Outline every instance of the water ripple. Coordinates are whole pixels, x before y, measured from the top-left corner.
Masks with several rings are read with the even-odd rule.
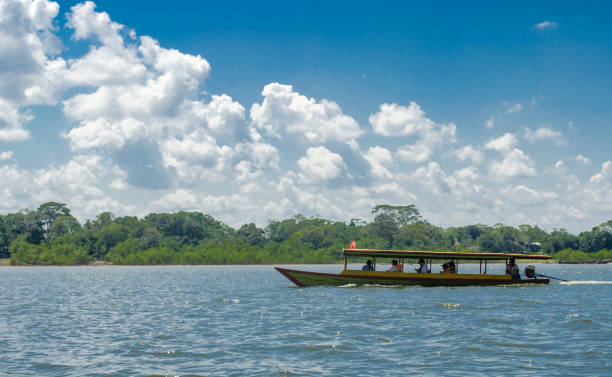
[[[539,268],[541,273],[567,278],[572,281],[544,286],[431,288],[405,287],[394,289],[372,285],[335,288],[289,289],[285,278],[268,266],[218,266],[114,267],[0,268],[0,346],[10,356],[3,359],[0,374],[48,376],[269,376],[407,375],[612,375],[609,335],[612,331],[609,309],[612,270],[607,266],[584,266],[544,265]],[[305,266],[311,270],[338,271],[338,266]]]

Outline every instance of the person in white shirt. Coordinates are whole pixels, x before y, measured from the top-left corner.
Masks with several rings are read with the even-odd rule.
[[[419,273],[428,273],[430,272],[429,269],[428,269],[424,259],[422,258],[420,258],[418,264],[419,262],[419,268],[416,269],[416,272]]]

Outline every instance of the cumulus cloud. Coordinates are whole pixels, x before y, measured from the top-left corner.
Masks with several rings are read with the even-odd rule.
[[[494,150],[499,152],[503,152],[508,151],[518,144],[518,141],[515,135],[511,133],[507,133],[502,136],[498,138],[493,139],[489,141],[485,144],[485,148]]]
[[[235,158],[253,159],[240,153],[247,150],[251,140],[246,121],[244,107],[226,94],[213,95],[208,103],[199,98],[201,89],[211,69],[207,60],[198,55],[185,54],[177,50],[164,48],[153,38],[146,36],[137,37],[134,32],[115,22],[104,12],[97,12],[95,4],[88,2],[74,5],[68,15],[67,27],[74,30],[73,38],[94,43],[86,55],[69,61],[65,81],[70,85],[94,88],[83,93],[77,93],[63,101],[64,114],[77,121],[79,125],[63,133],[74,152],[94,152],[112,159],[129,175],[125,182],[137,186],[157,189],[171,186],[173,181],[191,183],[204,179],[220,182],[226,178],[226,170],[239,163]],[[265,143],[259,143],[251,149],[260,150]],[[261,168],[256,161],[251,164],[256,171]],[[244,177],[244,168],[239,174]]]
[[[118,213],[129,213],[135,210],[134,206],[120,202],[108,195],[105,190],[107,183],[123,179],[124,175],[121,169],[98,156],[92,155],[77,155],[65,164],[57,166],[52,165],[47,168],[32,171],[19,168],[17,164],[7,165],[0,165],[0,188],[3,199],[0,205],[0,211],[16,211],[23,208],[24,203],[32,203],[37,205],[47,201],[55,201],[62,198],[78,217],[82,218],[105,211],[112,211]],[[28,186],[22,183],[28,181]]]
[[[306,156],[301,157],[298,161],[298,164],[303,175],[303,180],[306,182],[321,182],[330,180],[339,177],[342,171],[346,169],[346,166],[342,158],[339,154],[333,152],[322,146],[317,147],[312,147],[307,149]]]
[[[453,151],[452,154],[454,155],[461,161],[471,160],[472,164],[480,164],[484,160],[484,156],[482,151],[478,150],[471,145],[468,145]]]
[[[5,161],[11,159],[13,155],[13,152],[11,151],[4,151],[0,153],[0,161]]]
[[[589,165],[591,164],[591,160],[590,159],[586,157],[581,154],[580,154],[576,156],[576,160],[583,165]]]
[[[398,158],[407,161],[417,163],[424,162],[430,159],[436,146],[447,142],[451,143],[455,141],[456,129],[456,125],[452,123],[445,125],[438,124],[425,116],[425,113],[416,102],[411,102],[408,107],[398,105],[394,103],[391,104],[385,103],[381,105],[378,112],[370,115],[369,121],[372,126],[375,133],[385,136],[394,137],[417,135],[418,139],[417,143],[404,145],[398,149],[397,154]]]
[[[558,144],[563,144],[562,133],[553,129],[549,127],[541,127],[534,131],[527,127],[524,128],[524,133],[523,137],[530,142],[535,142],[539,140],[554,140]]]
[[[279,138],[286,134],[302,135],[311,143],[324,143],[328,141],[353,142],[364,133],[356,121],[351,117],[344,114],[338,104],[324,99],[317,102],[314,98],[309,98],[294,91],[292,85],[283,85],[279,83],[271,83],[266,85],[261,93],[265,100],[260,104],[256,103],[251,107],[250,114],[253,125],[267,135]]]
[[[413,180],[428,188],[432,192],[437,195],[451,192],[447,182],[448,178],[446,174],[437,162],[429,162],[427,166],[423,166],[415,170],[410,176]]]
[[[11,142],[26,140],[31,133],[23,128],[33,117],[24,107],[37,104],[54,104],[58,99],[58,93],[65,64],[64,59],[55,57],[61,50],[62,44],[54,33],[56,28],[53,22],[59,11],[58,3],[42,0],[32,1],[4,0],[0,4],[0,140]]]
[[[590,178],[590,182],[593,183],[600,183],[604,182],[609,181],[612,179],[612,161],[607,161],[602,164],[602,166],[601,171]]]
[[[504,152],[504,157],[502,161],[496,160],[492,161],[489,167],[489,174],[493,177],[503,179],[524,176],[536,176],[537,174],[534,161],[521,150],[516,148]]]
[[[545,173],[560,175],[566,174],[567,170],[565,163],[563,161],[559,160],[551,167],[545,169]]]
[[[421,163],[429,160],[433,152],[431,147],[425,143],[422,142],[411,145],[406,145],[397,150],[397,154],[398,158],[402,160],[414,163]]]
[[[502,188],[501,192],[506,199],[507,200],[515,202],[521,205],[528,205],[541,204],[558,198],[558,194],[554,192],[550,191],[539,191],[528,187],[524,185],[517,185],[513,187]]]
[[[408,107],[398,105],[394,103],[390,104],[386,103],[380,105],[380,111],[369,116],[369,121],[372,126],[375,133],[385,136],[405,136],[420,132],[426,134],[435,128],[435,122],[425,116],[425,113],[416,102],[410,102]]]
[[[468,199],[472,200],[477,198],[469,198],[473,195],[479,195],[484,190],[484,186],[479,181],[481,177],[479,170],[472,166],[455,171],[452,175],[446,179],[446,183],[451,189],[456,199],[464,201]]]
[[[391,153],[388,149],[379,146],[375,146],[368,149],[364,156],[370,165],[372,175],[379,178],[388,179],[393,176],[391,172],[386,168],[392,164],[393,160]]]
[[[57,4],[49,1],[0,0],[0,141],[15,142],[29,138],[28,122],[41,114],[37,105],[49,105],[63,111],[68,121],[62,134],[72,154],[67,162],[34,169],[21,168],[13,151],[0,151],[0,211],[14,211],[50,200],[66,202],[79,218],[92,217],[102,211],[141,215],[151,211],[205,211],[235,227],[250,221],[263,226],[269,218],[285,218],[301,213],[341,220],[366,216],[375,203],[399,204],[417,203],[424,216],[438,225],[460,225],[479,222],[516,224],[527,221],[582,230],[587,218],[602,218],[612,213],[612,162],[608,161],[582,181],[568,172],[570,159],[560,160],[545,171],[552,173],[546,183],[536,185],[522,178],[537,176],[535,162],[519,148],[519,133],[508,133],[490,140],[477,139],[460,148],[453,147],[458,129],[454,124],[435,123],[414,101],[405,106],[383,102],[368,118],[374,138],[365,138],[366,131],[333,100],[307,97],[291,86],[273,82],[262,88],[262,100],[246,108],[227,94],[209,94],[203,90],[212,68],[204,57],[175,50],[118,23],[92,2],[79,3],[61,15]],[[535,130],[525,129],[520,138],[528,141],[561,140],[561,132],[544,127]],[[497,116],[523,111],[521,102],[504,102]],[[586,167],[591,161],[580,154],[575,160]],[[500,154],[482,168],[490,151]],[[484,125],[493,129],[496,118],[492,115]],[[471,165],[449,170],[460,161]],[[415,168],[400,161],[424,164]],[[439,150],[450,151],[435,158]],[[58,39],[61,31],[66,47]],[[65,18],[65,30],[59,29]]]
[[[543,22],[536,23],[533,27],[533,29],[540,31],[554,29],[558,28],[558,24],[556,22],[546,21],[541,21]]]

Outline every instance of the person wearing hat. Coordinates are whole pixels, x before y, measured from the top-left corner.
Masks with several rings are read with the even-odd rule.
[[[362,271],[374,271],[375,269],[372,264],[372,260],[368,259],[366,262],[366,264],[362,267]]]
[[[389,272],[399,272],[400,270],[398,265],[398,261],[397,260],[393,260],[392,262],[392,266],[386,271]]]
[[[439,272],[442,274],[448,274],[450,273],[450,269],[448,263],[445,263],[441,265],[442,267],[442,271]]]
[[[418,262],[419,264],[419,268],[416,269],[416,272],[419,273],[428,273],[430,272],[426,265],[425,260],[422,258],[420,258]]]
[[[511,275],[512,279],[515,279],[520,280],[520,273],[518,265],[515,262],[515,258],[511,258],[509,262],[506,266],[506,274]]]

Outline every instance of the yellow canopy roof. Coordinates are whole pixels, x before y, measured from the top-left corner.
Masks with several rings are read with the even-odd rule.
[[[500,253],[488,252],[480,253],[470,252],[472,253],[446,251],[442,252],[428,251],[389,250],[371,249],[344,249],[342,253],[346,256],[367,257],[409,258],[443,259],[478,260],[503,260],[511,258],[520,259],[542,260],[551,259],[550,255],[534,254]]]

